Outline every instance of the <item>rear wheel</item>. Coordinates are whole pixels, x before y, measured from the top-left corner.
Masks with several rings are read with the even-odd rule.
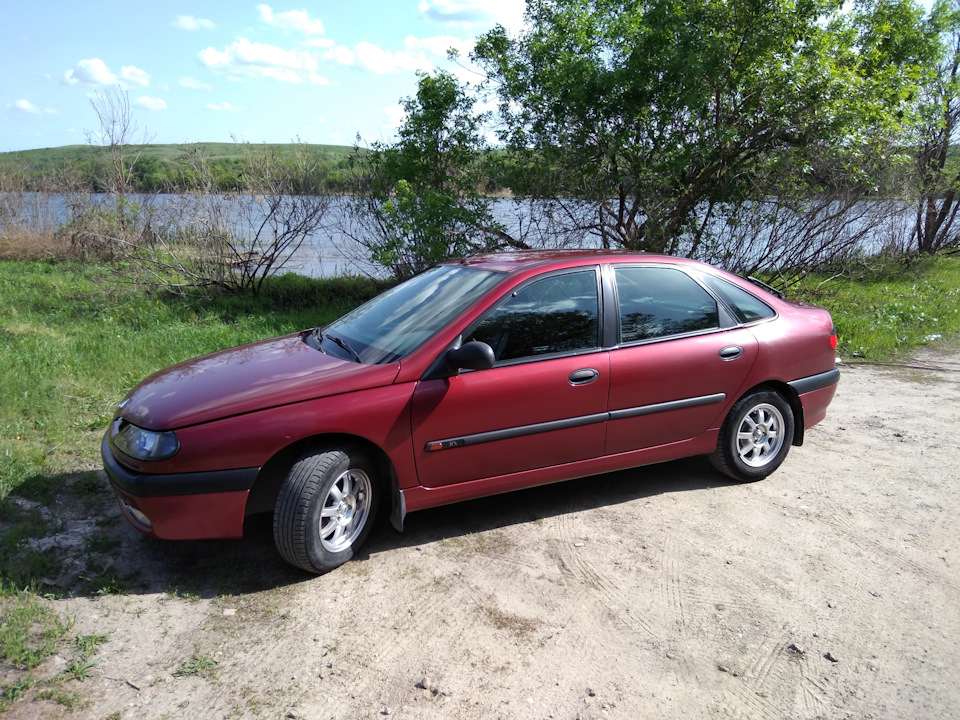
[[[720,432],[716,450],[710,457],[711,462],[717,470],[738,481],[753,481],[763,479],[777,469],[787,456],[794,434],[794,416],[790,404],[778,393],[768,390],[751,393],[736,403],[725,420]]]
[[[292,466],[279,491],[274,514],[274,540],[280,555],[291,564],[316,573],[327,572],[348,561],[365,540],[374,521],[379,500],[375,466],[361,450],[351,447],[331,447],[317,450],[303,456]]]

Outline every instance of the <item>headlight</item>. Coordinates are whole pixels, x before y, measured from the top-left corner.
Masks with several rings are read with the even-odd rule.
[[[121,428],[114,438],[114,444],[119,450],[128,456],[142,460],[162,460],[174,456],[180,449],[179,441],[173,431],[159,432],[143,429],[131,424],[121,422]]]

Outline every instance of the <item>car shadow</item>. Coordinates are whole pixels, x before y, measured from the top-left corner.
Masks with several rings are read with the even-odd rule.
[[[309,581],[318,577],[286,564],[274,547],[271,515],[252,516],[246,520],[242,540],[175,541],[157,540],[140,535],[123,518],[102,473],[88,473],[86,482],[98,486],[86,488],[86,511],[58,523],[61,532],[39,539],[37,547],[56,555],[61,570],[55,578],[45,574],[24,578],[55,592],[84,597],[101,597],[113,594],[162,594],[190,599],[252,594]],[[351,562],[362,563],[375,556],[401,548],[426,545],[450,539],[602,507],[610,507],[662,494],[688,492],[735,484],[719,474],[702,458],[695,458],[582,478],[415,512],[407,516],[403,533],[395,531],[382,511],[366,545]],[[47,573],[43,563],[37,572]]]
[[[704,458],[689,458],[676,461],[575,479],[419,511],[408,515],[405,520],[403,533],[398,533],[385,521],[357,559],[398,548],[424,545],[449,539],[603,507],[610,507],[662,494],[697,491],[738,484],[714,470]]]

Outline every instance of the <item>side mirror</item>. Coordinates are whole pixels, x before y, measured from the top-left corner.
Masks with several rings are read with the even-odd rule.
[[[495,363],[495,357],[493,349],[486,343],[478,341],[470,341],[457,348],[448,350],[445,356],[446,362],[451,369],[458,369],[480,370],[492,368]]]

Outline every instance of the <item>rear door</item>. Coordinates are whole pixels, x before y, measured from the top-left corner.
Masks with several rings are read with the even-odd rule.
[[[498,476],[595,457],[603,452],[607,397],[610,375],[608,354],[599,347],[599,269],[592,266],[538,277],[513,290],[464,335],[464,341],[477,339],[493,347],[497,363],[490,370],[464,371],[457,376],[420,382],[414,394],[412,410],[412,434],[420,484],[430,488]]]
[[[615,267],[614,272],[619,318],[619,347],[611,352],[610,409],[605,454],[612,454],[656,446],[696,437],[718,423],[723,412],[743,384],[757,356],[758,344],[751,332],[734,324],[723,312],[710,294],[692,278],[677,268],[645,265]]]

